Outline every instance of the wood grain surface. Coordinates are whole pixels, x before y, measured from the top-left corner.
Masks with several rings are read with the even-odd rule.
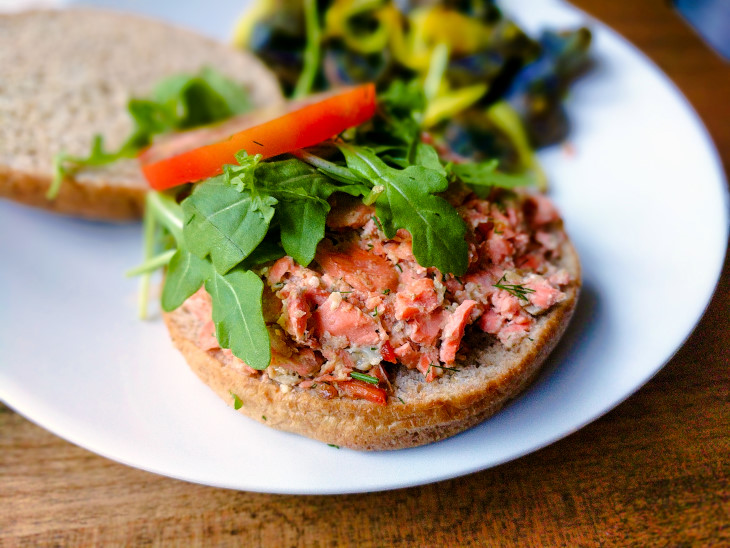
[[[724,274],[713,301],[697,329],[673,359],[652,381],[614,411],[565,439],[531,455],[487,471],[441,483],[382,493],[340,496],[286,496],[246,493],[195,485],[136,470],[95,455],[66,442],[0,405],[0,546],[169,545],[192,546],[580,546],[695,546],[730,545],[730,319],[730,276],[727,261]],[[684,92],[706,124],[720,152],[726,171],[730,163],[730,66],[714,55],[674,12],[666,1],[659,0],[602,2],[598,0],[579,0],[574,3],[611,25],[650,56]]]

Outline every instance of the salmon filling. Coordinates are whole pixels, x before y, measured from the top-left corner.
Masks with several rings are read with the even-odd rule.
[[[567,270],[556,267],[564,237],[561,220],[551,201],[542,195],[496,191],[486,200],[465,191],[452,190],[445,196],[466,222],[469,247],[469,269],[461,278],[420,266],[412,255],[410,234],[400,229],[393,239],[387,239],[380,229],[373,208],[340,195],[332,201],[326,238],[320,243],[314,262],[305,268],[286,256],[259,271],[265,283],[264,314],[272,344],[272,364],[262,372],[239,365],[253,375],[265,375],[283,385],[315,389],[322,397],[357,397],[362,383],[352,386],[353,373],[361,373],[381,386],[387,386],[389,362],[420,371],[428,383],[458,366],[465,332],[476,329],[492,335],[507,348],[517,347],[528,336],[538,317],[566,298],[562,288],[573,281]],[[199,345],[206,350],[218,350],[207,294],[202,289],[185,303],[201,318]]]

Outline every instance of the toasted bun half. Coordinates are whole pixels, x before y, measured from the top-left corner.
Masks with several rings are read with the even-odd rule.
[[[61,151],[78,156],[88,155],[94,134],[103,134],[108,149],[113,150],[124,141],[133,127],[125,107],[131,96],[145,97],[163,77],[180,73],[195,73],[205,66],[217,69],[248,88],[254,105],[267,104],[282,98],[275,78],[252,56],[189,31],[156,21],[126,14],[80,9],[34,11],[0,16],[0,65],[2,72],[0,91],[0,196],[62,213],[104,220],[125,220],[140,217],[147,185],[134,160],[125,160],[106,167],[84,169],[63,184],[57,198],[51,202],[44,197],[53,177],[52,158]]]
[[[571,243],[567,241],[563,244],[561,266],[567,269],[573,280],[564,291],[567,298],[538,319],[527,338],[514,348],[507,349],[493,337],[475,328],[465,336],[464,346],[470,349],[462,356],[457,370],[449,372],[431,382],[426,382],[420,372],[399,365],[391,382],[393,389],[385,406],[347,398],[322,399],[311,390],[285,387],[264,377],[253,377],[241,371],[235,360],[221,350],[203,351],[196,343],[200,320],[185,305],[163,316],[175,344],[196,374],[230,405],[234,404],[233,393],[241,400],[240,412],[271,427],[300,434],[327,443],[360,450],[388,450],[418,446],[450,437],[479,423],[496,412],[529,385],[565,330],[576,306],[581,284],[579,259]]]

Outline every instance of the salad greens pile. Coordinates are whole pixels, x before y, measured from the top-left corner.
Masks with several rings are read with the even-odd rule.
[[[103,136],[99,134],[94,137],[90,153],[84,158],[61,153],[54,158],[54,177],[46,197],[52,200],[57,196],[64,178],[84,167],[106,165],[124,158],[133,158],[143,149],[151,144],[155,136],[214,123],[248,111],[253,107],[247,92],[239,85],[214,69],[205,67],[196,75],[173,75],[159,82],[148,98],[131,98],[126,108],[133,123],[132,132],[116,151],[106,151]]]
[[[465,274],[468,264],[468,248],[465,238],[466,226],[454,207],[440,195],[452,184],[464,183],[483,195],[495,186],[511,188],[532,183],[529,177],[498,173],[496,162],[443,164],[434,148],[420,141],[418,105],[423,105],[422,91],[399,81],[381,97],[378,114],[369,122],[319,146],[266,161],[242,151],[236,155],[237,165],[226,165],[222,174],[173,192],[149,193],[145,221],[147,260],[134,273],[147,273],[167,263],[167,273],[162,295],[162,308],[168,312],[177,308],[203,285],[210,295],[218,342],[255,369],[266,369],[271,359],[268,332],[263,318],[262,301],[263,283],[255,270],[287,254],[304,267],[313,261],[319,242],[325,237],[325,219],[330,208],[327,199],[335,192],[347,193],[375,206],[377,224],[387,238],[393,238],[400,227],[411,233],[413,254],[420,265],[456,275]]]
[[[537,38],[529,37],[516,23],[505,16],[493,0],[255,0],[239,21],[234,39],[237,46],[255,52],[277,76],[285,92],[295,98],[316,91],[373,81],[382,93],[398,80],[417,81],[426,93],[421,126],[431,134],[435,142],[461,156],[473,159],[498,159],[504,170],[520,173],[531,172],[544,189],[546,182],[532,149],[562,141],[568,134],[569,122],[562,105],[570,84],[590,66],[589,49],[592,34],[585,28],[559,32],[545,31]]]

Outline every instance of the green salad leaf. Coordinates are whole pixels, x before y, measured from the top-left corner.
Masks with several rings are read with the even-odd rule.
[[[379,104],[382,114],[382,120],[381,127],[393,137],[407,144],[419,142],[419,136],[422,130],[421,119],[427,103],[422,85],[416,80],[407,81],[403,80],[395,80],[379,97]]]
[[[306,266],[313,260],[317,245],[324,236],[326,216],[330,209],[327,199],[338,188],[326,175],[299,160],[293,159],[263,165],[256,174],[279,199],[278,216],[281,233],[281,242],[285,251],[300,264]]]
[[[376,210],[388,238],[394,237],[397,228],[404,228],[411,234],[413,254],[420,265],[427,267],[434,266],[444,273],[459,275],[465,273],[468,265],[468,248],[465,238],[466,226],[456,210],[446,200],[434,194],[448,190],[448,179],[440,171],[421,165],[411,165],[404,169],[396,169],[389,166],[368,148],[341,144],[340,149],[345,156],[348,167],[365,179],[384,187],[384,191],[376,200]]]
[[[208,260],[199,258],[183,248],[178,248],[168,264],[168,270],[161,298],[162,309],[169,313],[182,305],[186,299],[193,295],[202,286],[212,273],[212,266]]]
[[[224,181],[233,186],[240,192],[247,188],[251,189],[255,189],[254,172],[257,166],[262,159],[262,155],[258,154],[252,156],[244,151],[234,154],[238,165],[233,165],[227,164],[223,166]]]
[[[415,154],[414,163],[435,170],[444,177],[447,175],[447,171],[441,163],[437,151],[431,146],[419,141],[415,148]]]
[[[350,182],[341,183],[329,177],[325,170],[318,169],[296,158],[262,163],[256,168],[255,177],[257,187],[275,197],[278,203],[276,207],[282,244],[286,253],[292,257],[300,264],[306,266],[313,260],[317,245],[324,237],[326,216],[330,209],[327,199],[336,191],[348,193],[357,196],[369,191],[368,186],[358,183],[354,184]],[[357,180],[353,174],[349,176]]]
[[[272,195],[247,190],[239,191],[225,180],[225,176],[221,175],[204,181],[196,186],[191,195],[182,202],[184,217],[183,237],[190,251],[202,259],[210,257],[217,271],[224,274],[242,261],[259,245],[266,235],[275,211],[273,206],[278,202]]]
[[[162,81],[153,92],[154,103],[162,104],[170,115],[169,119],[176,128],[185,129],[223,120],[235,115],[247,112],[253,107],[248,93],[239,84],[216,70],[205,66],[197,75],[176,75]]]
[[[221,274],[216,271],[205,281],[205,288],[212,298],[212,315],[216,330],[216,336],[222,348],[228,348],[249,366],[255,369],[265,369],[270,364],[271,354],[268,332],[263,317],[262,302],[263,282],[253,271],[236,268],[225,274]]]
[[[498,165],[498,160],[489,160],[484,162],[455,164],[450,165],[450,172],[466,184],[481,198],[485,198],[489,191],[494,187],[506,189],[513,189],[518,187],[536,185],[535,179],[528,174],[508,174],[497,171]]]
[[[240,264],[241,268],[248,270],[271,261],[274,261],[286,255],[280,242],[275,237],[270,239],[271,231],[257,248]]]
[[[408,82],[401,80],[395,80],[378,98],[378,116],[374,118],[371,124],[362,128],[358,128],[356,142],[376,147],[379,154],[389,148],[391,156],[401,159],[398,165],[405,167],[414,161],[417,147],[419,143],[422,129],[421,120],[425,103],[425,98],[421,84],[415,80]]]

